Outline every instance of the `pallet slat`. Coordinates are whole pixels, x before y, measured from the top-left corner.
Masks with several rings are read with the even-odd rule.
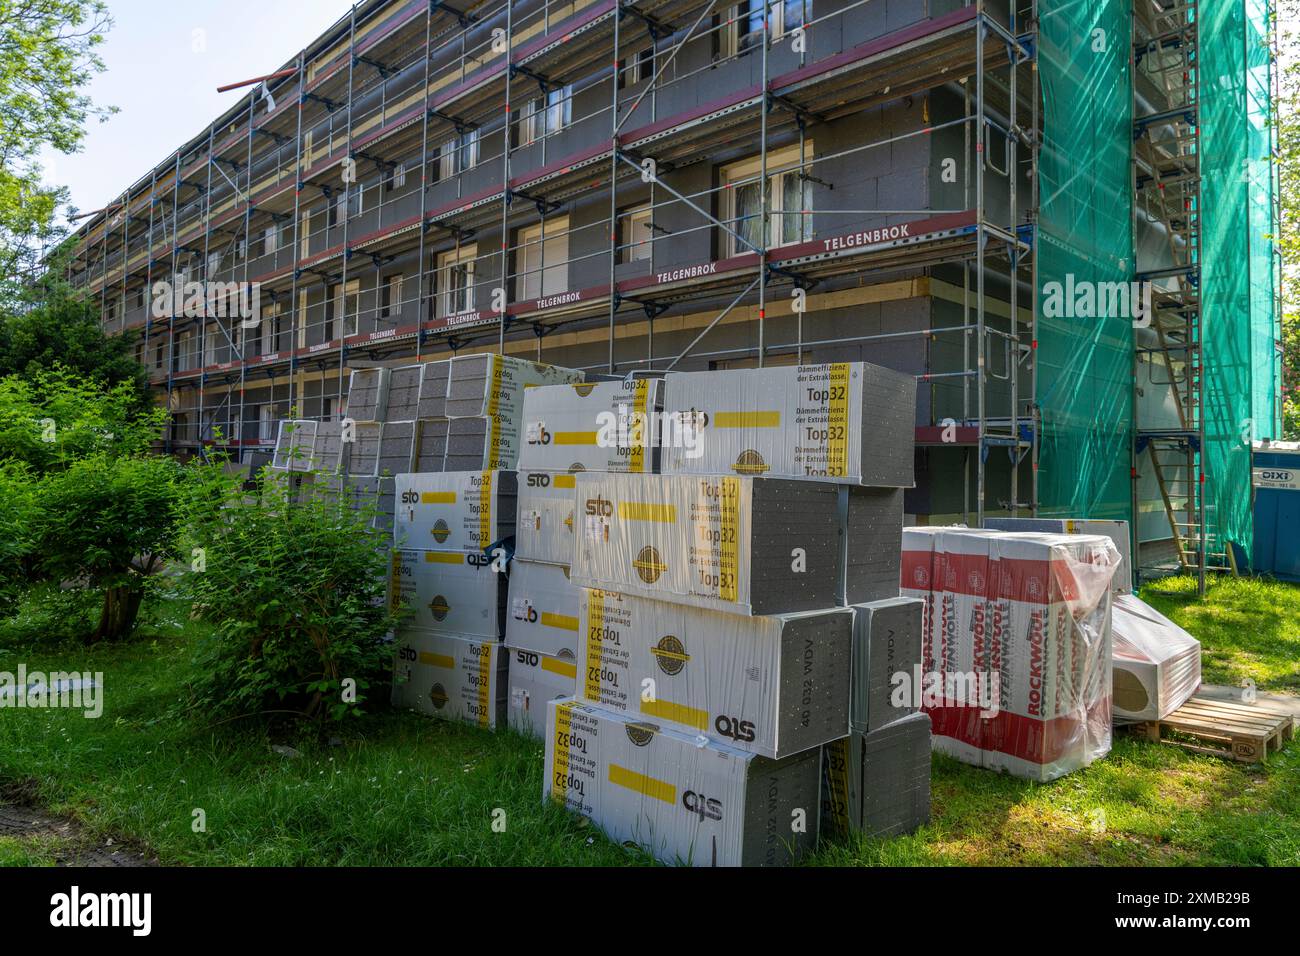
[[[1162,720],[1142,722],[1132,725],[1132,729],[1145,735],[1148,740],[1176,745],[1190,751],[1248,763],[1264,762],[1269,753],[1277,752],[1294,734],[1294,721],[1291,715],[1231,702],[1194,697]],[[1165,736],[1166,731],[1193,738],[1189,740]]]

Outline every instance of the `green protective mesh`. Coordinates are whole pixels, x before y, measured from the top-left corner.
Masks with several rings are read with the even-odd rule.
[[[1039,66],[1043,103],[1043,141],[1040,153],[1040,204],[1038,242],[1037,404],[1041,415],[1038,490],[1040,515],[1060,517],[1130,519],[1133,328],[1128,310],[1091,308],[1087,301],[1051,301],[1052,282],[1064,290],[1131,282],[1134,265],[1132,242],[1130,36],[1131,0],[1044,0],[1040,3]]]
[[[1274,326],[1269,99],[1269,52],[1266,44],[1268,7],[1266,0],[1217,0],[1200,6],[1201,185],[1202,199],[1200,270],[1202,293],[1202,334],[1205,442],[1203,461],[1206,519],[1213,551],[1233,542],[1249,555],[1253,539],[1250,438],[1277,436],[1277,363],[1273,354]]]

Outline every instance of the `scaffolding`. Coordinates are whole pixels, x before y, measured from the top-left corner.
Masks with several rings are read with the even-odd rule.
[[[175,414],[168,451],[270,449],[277,417],[334,418],[345,414],[347,368],[418,361],[469,351],[515,352],[605,375],[662,373],[676,368],[793,362],[855,348],[865,359],[908,366],[925,395],[915,437],[959,505],[915,509],[981,523],[987,512],[1137,518],[1155,492],[1141,489],[1136,454],[1201,427],[1196,265],[1197,187],[1194,89],[1178,73],[1195,59],[1196,1],[1166,11],[1148,0],[1083,4],[1055,0],[763,1],[723,4],[698,0],[487,0],[464,7],[421,0],[366,0],[83,228],[69,279],[98,298],[109,329],[142,329],[141,356]],[[1172,260],[1142,274],[1157,286],[1153,344],[1123,321],[1085,328],[1044,318],[1040,289],[1072,272],[1095,282],[1133,279],[1147,230],[1133,208],[1168,233]],[[173,277],[257,282],[264,298],[261,327],[148,315],[148,289]],[[1174,437],[1136,426],[1135,369],[1156,352],[1184,413]],[[922,319],[870,323],[825,316],[918,300],[930,303]],[[1204,522],[1194,479],[1178,504],[1170,471],[1170,521]],[[1175,538],[1187,561],[1212,533]],[[1095,31],[1126,39],[1096,55]],[[1149,103],[1153,78],[1165,102]]]

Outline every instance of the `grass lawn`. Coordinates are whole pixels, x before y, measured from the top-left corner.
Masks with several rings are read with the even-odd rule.
[[[0,630],[0,669],[103,671],[106,685],[105,714],[95,721],[72,711],[0,709],[0,790],[76,819],[90,839],[130,841],[167,863],[288,865],[375,864],[450,865],[629,864],[648,860],[607,841],[598,830],[541,801],[542,749],[539,741],[390,712],[359,720],[336,740],[271,738],[259,727],[211,723],[201,712],[165,719],[180,700],[193,630],[178,607],[164,607],[136,637],[123,645],[87,648],[74,641],[33,640],[30,626]],[[908,838],[826,845],[810,861],[823,865],[1110,864],[1300,865],[1300,745],[1293,744],[1262,768],[1251,768],[1119,735],[1109,758],[1048,785],[1037,785],[934,758],[932,823]],[[1204,606],[1196,602],[1193,583],[1165,581],[1144,596],[1202,640],[1206,681],[1235,684],[1251,676],[1261,689],[1300,693],[1300,587],[1246,580],[1220,581]],[[0,837],[0,866],[49,863],[55,850],[38,842]],[[290,744],[301,756],[283,756],[271,744]],[[207,829],[194,832],[197,810],[202,810]]]

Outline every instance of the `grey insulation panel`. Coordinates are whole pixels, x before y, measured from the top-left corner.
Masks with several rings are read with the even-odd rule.
[[[389,380],[387,405],[384,420],[390,422],[415,420],[419,414],[421,384],[424,370],[424,365],[412,365],[392,369]]]
[[[894,597],[899,594],[904,491],[896,488],[871,488],[854,486],[845,488],[847,498],[846,534],[843,540],[845,551],[845,587],[843,603],[853,605]]]
[[[390,376],[390,370],[386,368],[354,369],[351,374],[348,393],[347,412],[348,416],[357,422],[380,422],[385,420]]]
[[[422,419],[441,418],[446,416],[446,406],[447,386],[451,363],[447,360],[425,363],[422,369],[418,408],[418,418]]]
[[[922,663],[921,633],[923,602],[917,599],[900,597],[854,606],[852,685],[850,717],[852,727],[861,732],[869,732],[914,713],[917,709],[915,697],[908,697],[904,706],[895,706],[893,675],[900,673],[906,674],[910,685],[914,685],[915,667]]]
[[[410,472],[414,457],[416,426],[415,421],[393,421],[382,424],[379,451],[379,464],[378,471],[380,476],[390,476]]]
[[[437,473],[445,470],[445,464],[449,423],[447,419],[420,419],[416,425],[416,442],[414,468],[415,473]]]

